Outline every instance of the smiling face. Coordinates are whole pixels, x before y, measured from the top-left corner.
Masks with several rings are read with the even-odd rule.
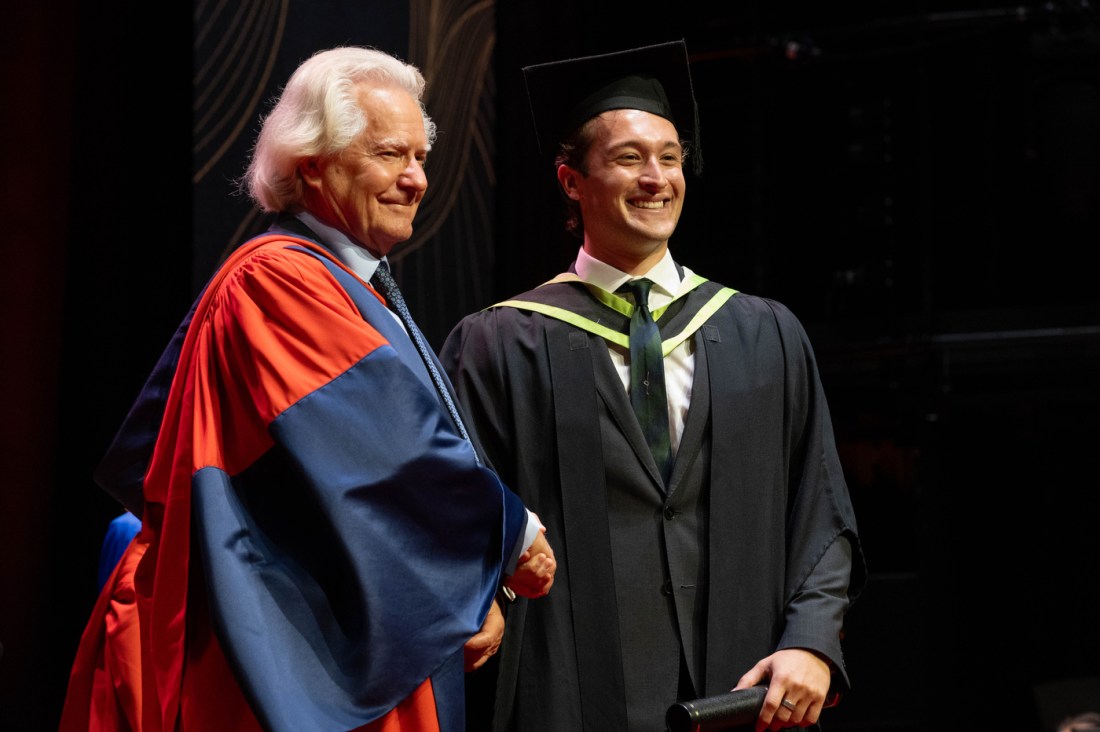
[[[339,155],[305,159],[298,166],[306,184],[305,207],[324,222],[342,231],[377,257],[385,256],[397,244],[412,236],[414,217],[427,186],[424,164],[429,148],[420,107],[414,98],[398,87],[359,88],[359,102],[368,122],[366,129]]]
[[[565,193],[579,204],[584,224],[584,248],[591,255],[627,273],[644,273],[663,256],[681,214],[686,185],[682,167],[683,151],[675,126],[664,117],[637,110],[614,110],[603,113],[589,122],[594,136],[585,157],[586,175],[566,164],[559,167],[558,178]]]

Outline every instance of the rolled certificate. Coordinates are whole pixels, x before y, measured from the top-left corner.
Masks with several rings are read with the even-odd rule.
[[[720,730],[728,730],[747,725],[752,725],[759,714],[767,691],[766,686],[758,686],[685,702],[679,702],[670,706],[666,712],[666,732],[714,732]]]

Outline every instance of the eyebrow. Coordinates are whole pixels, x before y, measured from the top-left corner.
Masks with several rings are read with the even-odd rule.
[[[415,150],[419,151],[421,149],[401,138],[389,137],[387,138],[375,139],[371,144],[371,149],[390,148],[399,149],[403,151],[408,150]],[[431,151],[431,145],[429,144],[422,148],[424,155]]]
[[[638,147],[644,147],[648,145],[639,139],[630,139],[608,146],[608,151],[617,151],[623,148]],[[672,148],[675,149],[683,149],[683,144],[678,140],[669,140],[659,144],[661,150]]]

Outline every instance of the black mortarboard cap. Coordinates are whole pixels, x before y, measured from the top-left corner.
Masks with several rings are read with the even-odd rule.
[[[698,112],[691,79],[686,43],[682,40],[622,51],[527,66],[523,70],[540,151],[552,155],[564,137],[595,115],[614,109],[637,109],[659,115],[673,122],[679,133],[691,146],[690,157],[697,175],[702,169]]]

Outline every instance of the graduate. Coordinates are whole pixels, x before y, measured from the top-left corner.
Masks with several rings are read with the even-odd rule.
[[[700,128],[685,44],[681,41],[526,67],[524,71],[538,140],[568,206],[567,227],[582,240],[574,263],[551,281],[463,319],[449,336],[440,354],[493,464],[559,540],[557,588],[550,597],[533,603],[521,599],[509,609],[496,682],[492,729],[501,732],[665,732],[665,712],[674,703],[759,685],[769,686],[756,725],[758,730],[815,725],[823,709],[849,682],[840,643],[845,614],[866,579],[856,524],[811,343],[797,318],[785,305],[713,282],[676,259],[671,244],[684,204],[689,174],[701,174]]]

